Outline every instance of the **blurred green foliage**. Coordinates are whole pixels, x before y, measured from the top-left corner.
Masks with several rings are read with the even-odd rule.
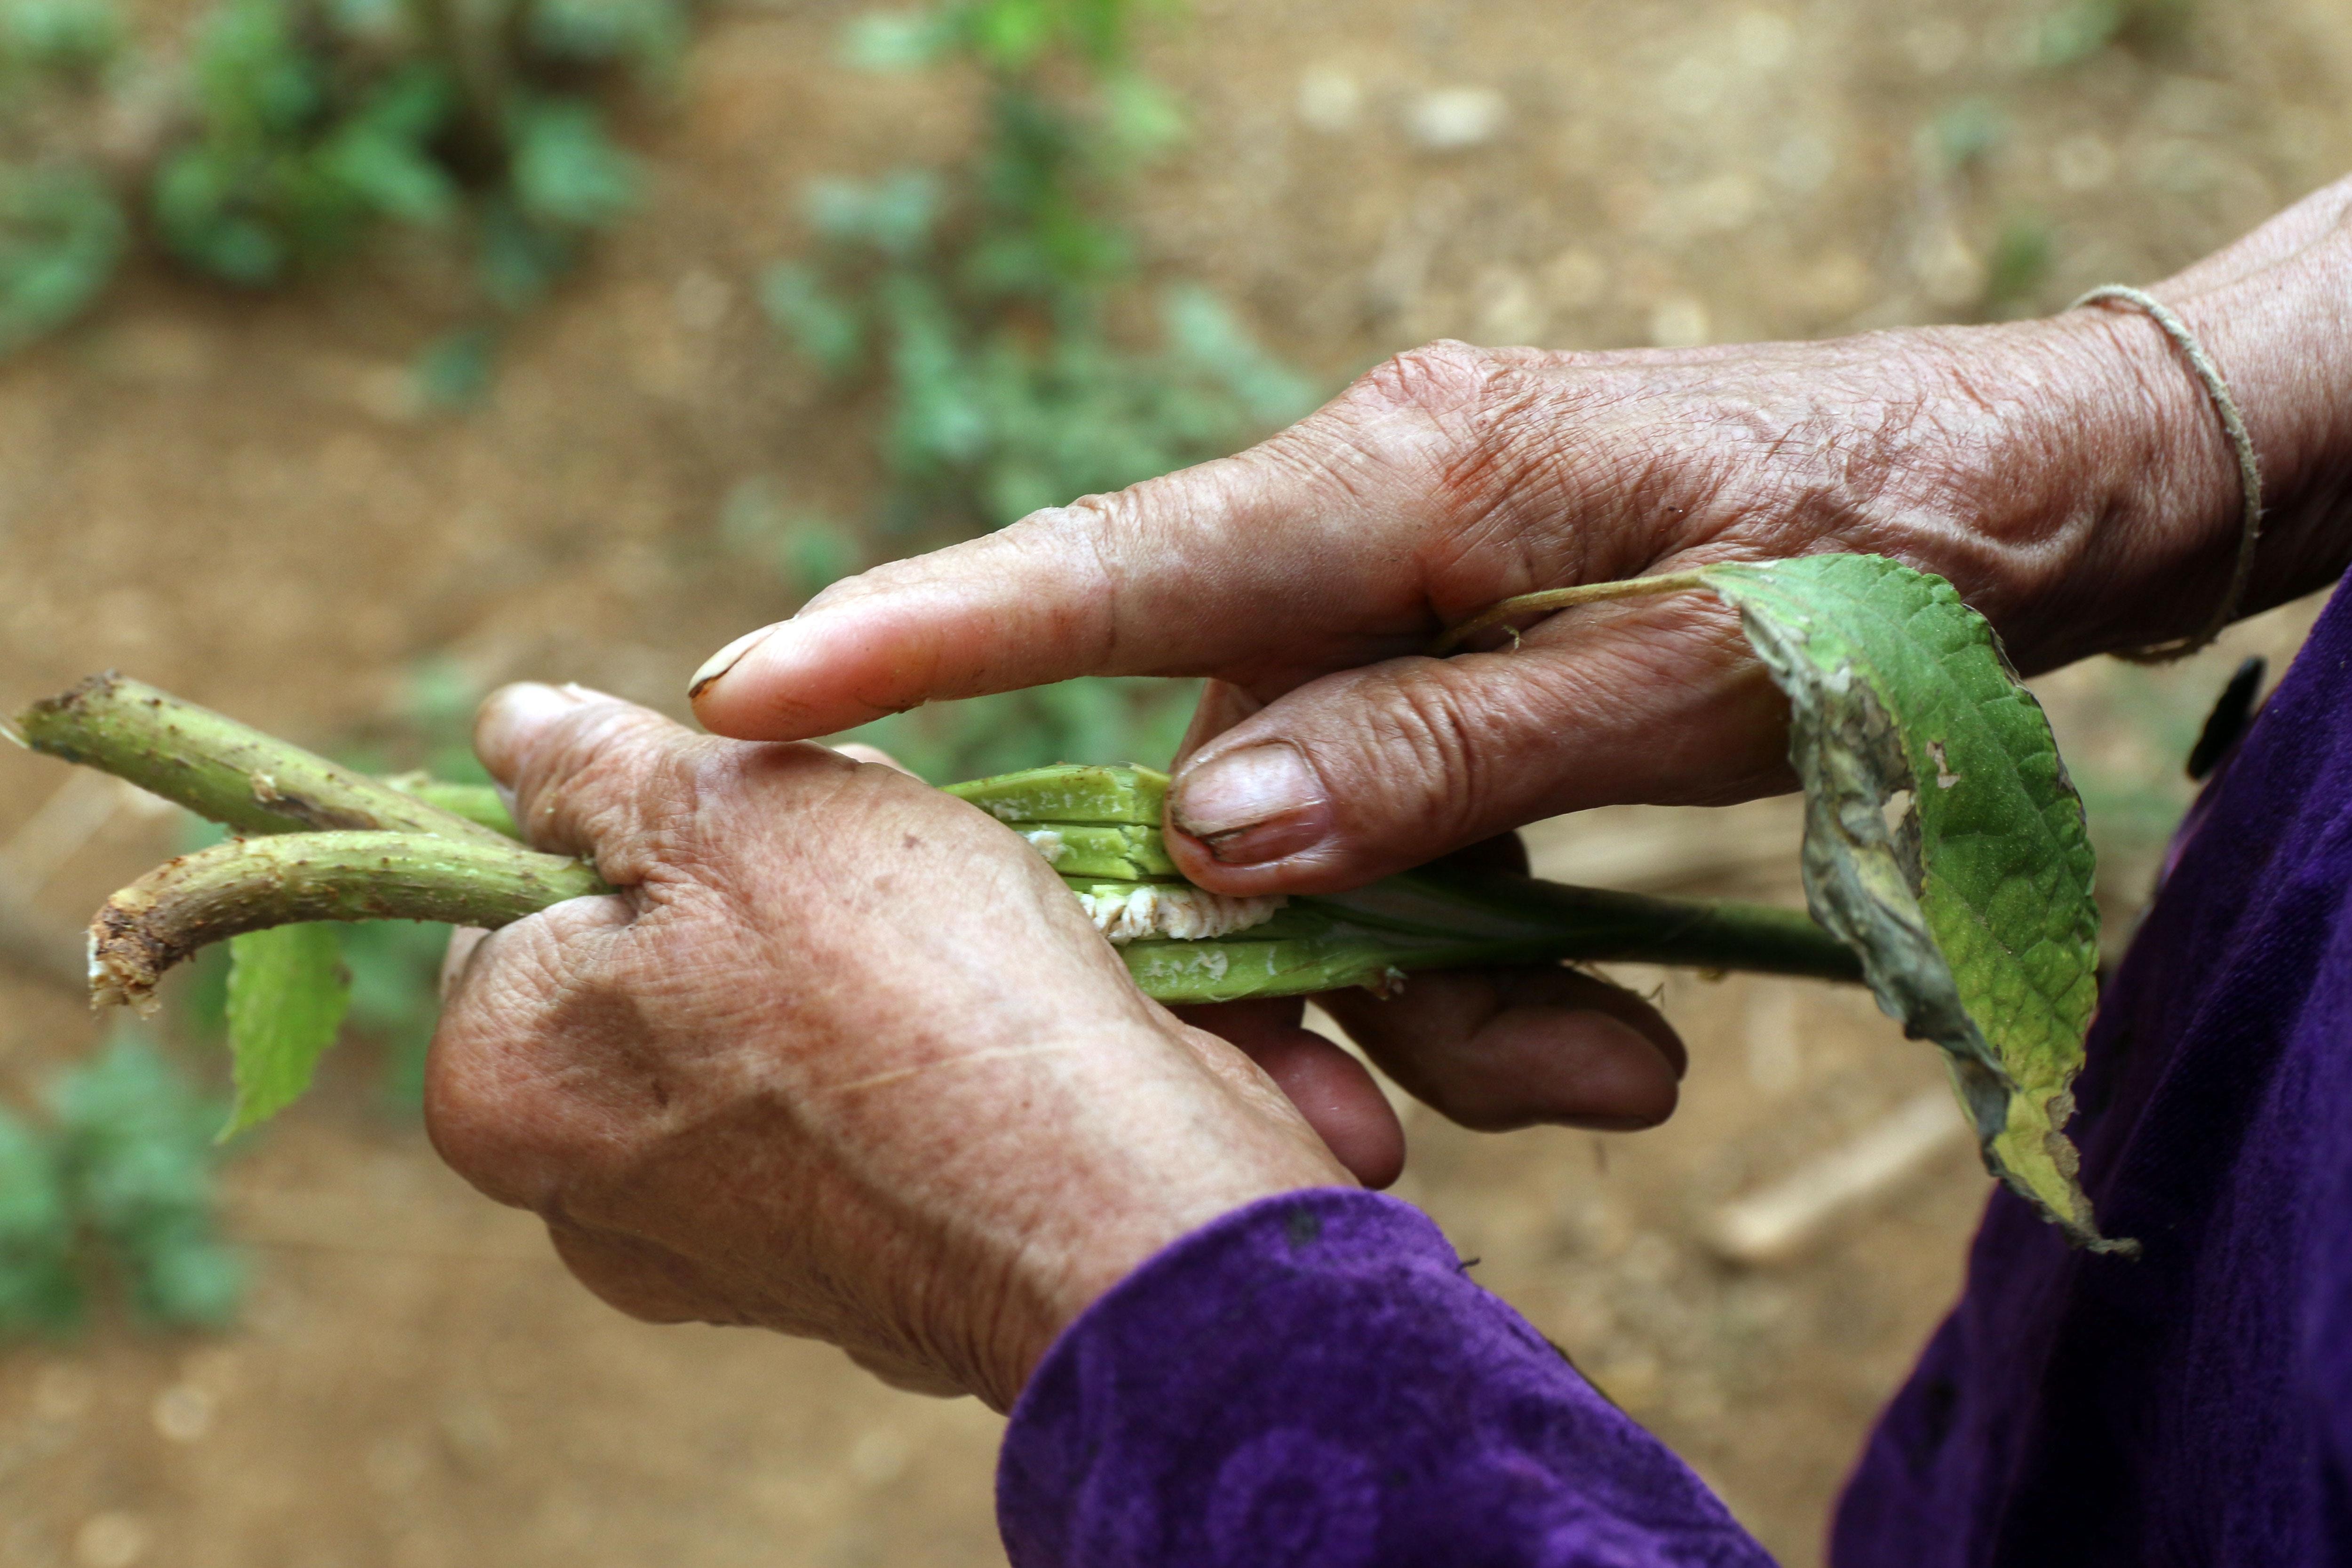
[[[836,739],[877,746],[932,784],[948,784],[1061,762],[1108,763],[1138,761],[1164,767],[1181,740],[1198,692],[1197,682],[1096,677],[966,700],[934,704],[877,721]]]
[[[1135,62],[1139,26],[1175,7],[1145,0],[946,0],[919,11],[866,16],[845,32],[845,58],[865,69],[958,71],[978,78],[984,103],[980,141],[968,157],[944,169],[900,169],[870,180],[820,179],[805,194],[815,253],[772,268],[761,289],[765,310],[803,355],[837,380],[874,386],[882,405],[876,443],[889,483],[877,517],[885,533],[929,544],[999,527],[1037,509],[1120,488],[1236,448],[1313,407],[1316,385],[1265,351],[1214,293],[1185,280],[1147,286],[1121,207],[1131,178],[1181,138],[1182,110]],[[1192,682],[1089,679],[895,714],[845,736],[884,748],[934,783],[970,778],[1059,761],[1165,763],[1181,737],[1196,689]],[[784,505],[770,485],[755,479],[730,495],[721,534],[738,553],[761,557],[803,596],[870,563],[853,531],[820,513]]]
[[[125,43],[121,17],[109,0],[13,0],[0,9],[0,68],[19,86],[26,73],[53,73],[67,79],[86,80],[116,59]]]
[[[124,1029],[100,1054],[55,1077],[42,1097],[46,1116],[37,1121],[0,1110],[0,1333],[59,1332],[83,1321],[93,1291],[104,1281],[120,1286],[136,1315],[153,1324],[185,1327],[219,1327],[235,1314],[244,1288],[244,1266],[218,1236],[214,1174],[220,1156],[211,1137],[224,1109],[197,1093],[170,1058],[132,1027]]]
[[[70,321],[90,305],[117,268],[128,237],[124,215],[103,183],[86,171],[69,168],[0,168],[0,353],[7,353]]]
[[[2080,64],[2113,46],[2151,53],[2175,48],[2184,41],[2194,21],[2197,0],[2070,0],[2042,18],[2033,36],[2032,52],[2036,64],[2058,70]]]
[[[1229,450],[1312,407],[1314,385],[1261,348],[1221,300],[1195,284],[1144,290],[1120,204],[1128,178],[1181,135],[1176,104],[1135,68],[1133,45],[1142,0],[952,0],[919,13],[865,17],[846,36],[849,58],[870,69],[956,68],[980,76],[987,102],[982,141],[969,158],[948,170],[900,170],[870,181],[819,180],[806,193],[817,254],[772,269],[761,291],[766,310],[803,353],[835,377],[877,384],[886,405],[878,446],[892,484],[880,518],[892,531],[949,538],[1003,525],[1033,510],[1124,486]]]
[[[347,255],[387,224],[433,232],[471,249],[481,300],[496,313],[527,307],[572,263],[583,241],[629,211],[640,183],[636,164],[610,137],[605,106],[632,81],[661,80],[677,60],[692,0],[223,0],[196,23],[184,63],[161,68],[163,98],[181,105],[151,147],[101,158],[93,131],[117,100],[156,94],[155,72],[131,68],[122,26],[106,0],[15,0],[0,12],[0,352],[56,329],[91,306],[119,267],[140,210],[166,254],[194,272],[237,287],[268,287]],[[486,380],[490,337],[478,328],[431,348],[418,368],[424,404],[449,407],[472,400]]]
[[[1990,99],[1980,95],[1963,98],[1943,108],[1926,124],[1923,139],[1927,153],[1944,167],[1953,171],[1968,170],[1980,163],[1999,148],[2009,133],[2008,117],[2002,108]]]
[[[2031,214],[2016,214],[2006,219],[1996,235],[1988,263],[1982,312],[1989,318],[2004,319],[2033,313],[2041,289],[2052,275],[2056,253],[2056,237],[2049,222]]]
[[[867,548],[856,531],[821,510],[792,505],[777,483],[764,477],[753,477],[733,486],[720,506],[719,542],[730,553],[765,570],[803,600],[841,579],[865,569]]]

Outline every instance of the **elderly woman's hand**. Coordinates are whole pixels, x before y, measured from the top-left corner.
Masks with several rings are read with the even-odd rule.
[[[1592,606],[1539,623],[1510,651],[1424,658],[1439,630],[1520,593],[1732,559],[1879,551],[1945,575],[1998,626],[2025,669],[2194,631],[2226,600],[2242,515],[2234,459],[2204,393],[2152,321],[2132,312],[2088,309],[2044,322],[1880,333],[1830,342],[1593,354],[1434,345],[1387,363],[1305,423],[1240,456],[1037,514],[993,536],[864,574],[719,653],[696,679],[697,714],[718,733],[773,740],[821,735],[918,703],[1089,674],[1204,675],[1211,682],[1175,773],[1168,820],[1171,851],[1194,882],[1234,895],[1348,889],[1559,812],[1618,802],[1717,803],[1785,787],[1784,708],[1724,608],[1699,595]],[[2249,612],[2327,583],[2352,550],[2339,518],[2352,489],[2352,343],[2329,331],[2352,284],[2347,183],[2320,193],[2162,288],[2236,386],[2265,467],[2264,543],[2241,608]],[[1560,970],[1420,976],[1401,1003],[1336,994],[1324,1003],[1402,1083],[1469,1126],[1608,1121],[1628,1082],[1651,1091],[1618,1125],[1655,1120],[1671,1109],[1681,1049],[1647,1009]],[[1194,1020],[1246,1043],[1269,1015],[1202,1008]]]
[[[1196,675],[1214,679],[1170,800],[1172,850],[1194,881],[1234,895],[1349,888],[1549,814],[1614,802],[1718,803],[1786,786],[1782,707],[1724,608],[1697,595],[1584,608],[1538,625],[1516,650],[1440,660],[1421,656],[1440,629],[1519,593],[1739,558],[1879,551],[1943,574],[1997,625],[2026,670],[2196,630],[2226,595],[2242,514],[2234,460],[2204,393],[2149,319],[2103,308],[2011,326],[1885,332],[1835,342],[1594,354],[1432,345],[1385,363],[1310,419],[1244,454],[1028,518],[998,534],[836,584],[792,619],[724,649],[697,683],[697,714],[717,733],[780,740],[823,734],[917,703],[1088,674]],[[2339,319],[2348,268],[2339,184],[2163,288],[2232,379],[2268,470],[2265,542],[2247,611],[2325,584],[2346,558],[2345,531],[2334,522],[2352,454]]]
[[[894,1382],[1008,1404],[1060,1325],[1158,1247],[1256,1196],[1350,1178],[1272,1080],[1236,1051],[1144,999],[1059,880],[1020,839],[978,811],[896,772],[808,745],[751,745],[696,736],[639,708],[587,694],[521,686],[492,698],[477,742],[536,845],[592,857],[617,895],[570,901],[490,934],[457,957],[427,1079],[427,1127],[443,1156],[488,1194],[541,1215],[574,1273],[612,1303],[640,1317],[756,1324],[833,1342]],[[1279,1064],[1310,1100],[1319,1074],[1362,1072],[1328,1045],[1330,1057]]]
[[[904,1386],[976,1393],[1003,1408],[1060,1326],[1156,1248],[1252,1198],[1309,1185],[1392,1180],[1402,1156],[1396,1120],[1361,1067],[1275,1005],[1234,1015],[1239,1050],[1145,999],[1062,883],[1025,843],[989,816],[900,773],[810,745],[751,744],[697,736],[644,710],[591,693],[523,685],[487,704],[476,742],[533,844],[593,858],[616,895],[573,900],[453,948],[446,1001],[427,1077],[427,1128],[446,1159],[488,1194],[542,1215],[568,1265],[602,1297],[639,1317],[756,1324],[829,1341]],[[1582,1107],[1595,1121],[1654,1120],[1674,1092],[1654,1016],[1629,998],[1615,1005],[1637,1024],[1585,1062]]]

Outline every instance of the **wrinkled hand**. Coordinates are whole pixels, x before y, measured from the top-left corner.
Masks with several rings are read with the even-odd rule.
[[[448,1163],[489,1195],[543,1216],[565,1261],[598,1295],[644,1319],[754,1324],[835,1342],[895,1383],[938,1392],[971,1391],[1005,1408],[1059,1327],[1147,1255],[1221,1214],[1262,1195],[1350,1179],[1273,1079],[1308,1101],[1332,1142],[1394,1169],[1396,1129],[1332,1122],[1330,1079],[1363,1071],[1328,1043],[1318,1051],[1275,1027],[1261,1041],[1275,1075],[1142,997],[1061,882],[1019,838],[982,813],[902,774],[810,745],[749,745],[701,737],[617,700],[530,685],[505,689],[486,705],[476,742],[535,845],[592,858],[616,895],[569,901],[489,934],[456,956],[426,1082],[428,1131]],[[1352,1115],[1380,1098],[1366,1081],[1336,1097]]]
[[[1832,342],[1593,355],[1435,344],[1380,366],[1318,414],[1246,453],[1027,518],[1000,533],[836,584],[793,617],[720,656],[697,695],[697,715],[715,732],[767,739],[822,735],[921,701],[1091,674],[1199,675],[1213,679],[1170,799],[1174,854],[1194,881],[1233,894],[1350,888],[1549,814],[1613,802],[1717,803],[1785,787],[1785,710],[1724,608],[1698,595],[1582,608],[1536,625],[1519,647],[1441,660],[1422,655],[1438,631],[1513,595],[1578,583],[1828,550],[1889,552],[1945,574],[2005,630],[2018,662],[2032,668],[2193,625],[2216,580],[2179,581],[2182,559],[2228,558],[2230,469],[2200,395],[2144,322],[2085,313],[2018,327],[1888,333]],[[2210,500],[2210,527],[2175,541],[2140,525]]]
[[[1302,425],[1243,455],[1035,515],[998,534],[850,579],[713,660],[697,691],[698,716],[721,734],[786,739],[827,733],[919,702],[1090,674],[1200,675],[1212,679],[1174,775],[1167,837],[1187,877],[1230,894],[1350,888],[1560,811],[1620,801],[1724,802],[1786,786],[1785,708],[1723,607],[1697,595],[1582,609],[1534,626],[1520,647],[1440,660],[1420,654],[1441,628],[1520,592],[1703,563],[1832,550],[1885,552],[1942,573],[2007,630],[2021,662],[2042,667],[2104,645],[2163,636],[2204,613],[2213,578],[2175,582],[2179,560],[2229,549],[2229,471],[2196,390],[2155,342],[2121,348],[2133,324],[2090,316],[2020,329],[1894,334],[1826,344],[1591,356],[1440,344],[1391,361]],[[1653,1011],[1595,982],[1558,971],[1416,976],[1401,1003],[1324,999],[1392,1077],[1466,1125],[1648,1125],[1673,1110],[1682,1048]],[[1297,1005],[1194,1010],[1187,1016],[1246,1046],[1297,1025]],[[2210,536],[2154,542],[2131,518],[2191,512],[2211,500]],[[2177,440],[2193,460],[2160,460]]]
[[[696,712],[714,732],[765,740],[819,736],[932,699],[971,696],[1093,673],[1209,677],[1170,795],[1169,845],[1191,879],[1228,894],[1344,889],[1553,814],[1615,802],[1721,803],[1787,786],[1783,707],[1724,609],[1699,595],[1591,606],[1542,621],[1512,650],[1423,657],[1440,630],[1520,593],[1704,564],[1830,551],[1881,552],[1944,575],[1992,620],[2029,673],[2097,651],[2161,641],[2200,627],[2225,595],[2242,520],[2233,457],[2204,394],[2152,321],[2128,311],[2087,309],[2042,322],[1888,332],[1828,342],[1591,354],[1437,344],[1390,361],[1308,420],[1242,455],[1034,515],[995,535],[836,584],[792,619],[723,648],[697,676]],[[2352,351],[2333,323],[2352,284],[2352,180],[2324,190],[2159,288],[2229,375],[2265,469],[2262,546],[2242,610],[2250,613],[2330,582],[2352,553],[2340,517],[2352,491]],[[1552,974],[1418,976],[1404,1005],[1327,1002],[1402,1082],[1470,1125],[1610,1120],[1639,1098],[1600,1090],[1619,1071],[1649,1095],[1649,1120],[1670,1109],[1681,1054],[1654,1014]],[[1245,1038],[1262,1017],[1202,1012],[1201,1021]]]
[[[1034,515],[995,535],[851,578],[713,657],[695,680],[697,715],[716,733],[779,741],[826,734],[914,704],[1091,674],[1204,675],[1211,686],[1171,795],[1171,848],[1194,881],[1232,894],[1346,889],[1553,813],[1614,802],[1721,803],[1785,785],[1781,708],[1725,610],[1696,595],[1585,607],[1538,624],[1519,647],[1442,661],[1420,656],[1441,629],[1520,593],[1734,560],[1835,551],[1884,552],[1944,575],[1997,625],[2025,671],[2197,629],[2225,595],[2243,518],[2233,456],[2202,388],[2147,316],[2105,308],[2003,326],[1883,332],[1832,342],[1595,354],[1436,344],[1391,360],[1302,424],[1239,456]],[[2352,346],[2334,324],[2352,279],[2352,179],[2321,191],[2158,288],[2236,390],[2264,471],[2261,544],[2246,613],[2331,582],[2352,552],[2339,518],[2352,488]]]

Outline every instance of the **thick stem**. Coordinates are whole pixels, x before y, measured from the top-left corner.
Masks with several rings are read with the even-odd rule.
[[[1300,901],[1335,912],[1352,923],[1399,931],[1432,949],[1460,950],[1465,956],[1441,959],[1433,950],[1421,963],[1535,962],[1554,960],[1626,962],[1766,973],[1853,983],[1864,979],[1858,956],[1801,911],[1745,902],[1668,899],[1622,891],[1568,886],[1507,874],[1448,869],[1404,873],[1348,894]]]
[[[1434,657],[1444,657],[1458,648],[1466,639],[1521,616],[1547,613],[1583,604],[1698,589],[1706,585],[1703,569],[1653,576],[1578,585],[1517,595],[1501,602],[1468,620],[1448,629],[1432,644],[1429,652]]]
[[[612,891],[591,868],[578,861],[525,849],[509,842],[460,842],[422,833],[338,831],[234,841],[174,859],[114,895],[100,911],[89,932],[89,981],[94,1005],[126,1003],[145,1006],[161,974],[201,947],[249,931],[303,921],[399,919],[499,926],[568,899]]]
[[[423,833],[469,842],[507,845],[502,834],[246,725],[110,671],[89,678],[62,695],[36,703],[17,719],[25,740],[35,750],[105,771],[242,834],[349,830]]]
[[[1120,950],[1130,973],[1148,995],[1170,1005],[1297,995],[1363,985],[1383,992],[1416,971],[1459,967],[1581,962],[1624,962],[1741,970],[1845,982],[1863,979],[1855,955],[1799,911],[1750,904],[1680,900],[1554,885],[1515,877],[1431,872],[1398,876],[1349,894],[1298,900],[1265,925],[1213,942],[1140,941]]]
[[[383,782],[388,786],[436,808],[464,818],[518,842],[521,837],[497,789],[491,785],[451,783],[435,779],[421,771],[386,777]]]
[[[93,926],[90,983],[100,1001],[142,1001],[163,972],[201,945],[244,931],[305,921],[409,918],[495,926],[568,897],[607,890],[583,866],[520,848],[505,807],[488,786],[444,784],[417,774],[374,781],[158,690],[106,675],[36,707],[22,721],[36,748],[106,770],[244,832],[276,835],[175,860],[115,897]],[[1758,971],[1845,981],[1860,978],[1851,952],[1798,911],[1563,887],[1516,877],[1424,870],[1340,896],[1299,900],[1283,924],[1213,942],[1131,943],[1128,965],[1149,994],[1171,1002],[1297,994],[1360,984],[1385,984],[1392,971],[1472,964],[1611,960]],[[1009,821],[1072,823],[1075,834],[1156,830],[1165,778],[1146,769],[1050,769],[956,787],[955,792]],[[1559,591],[1580,602],[1694,586],[1694,573]],[[1554,604],[1560,595],[1543,595],[1501,605],[1492,616]]]

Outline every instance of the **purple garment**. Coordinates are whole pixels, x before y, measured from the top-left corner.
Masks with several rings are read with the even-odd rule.
[[[2006,1191],[1994,1194],[1975,1244],[1968,1289],[1872,1438],[1840,1507],[1832,1555],[1837,1568],[2205,1563],[2287,1568],[2352,1561],[2352,595],[2340,595],[2203,801],[2168,883],[2102,1003],[2073,1126],[2102,1227],[2144,1244],[2137,1260],[2076,1253]],[[1223,1218],[1157,1256],[1081,1317],[1053,1347],[1013,1415],[999,1468],[999,1518],[1016,1568],[1729,1563],[1767,1561],[1685,1466],[1599,1395],[1523,1320],[1468,1279],[1433,1226],[1405,1205],[1336,1190],[1272,1198]]]
[[[1434,1224],[1407,1204],[1361,1191],[1328,1189],[1260,1201],[1166,1248],[1097,1302],[1055,1342],[1015,1408],[999,1465],[999,1521],[1016,1568],[1368,1568],[1373,1564],[1768,1564],[1768,1557],[1674,1454],[1601,1396],[1517,1312],[1471,1281]]]

